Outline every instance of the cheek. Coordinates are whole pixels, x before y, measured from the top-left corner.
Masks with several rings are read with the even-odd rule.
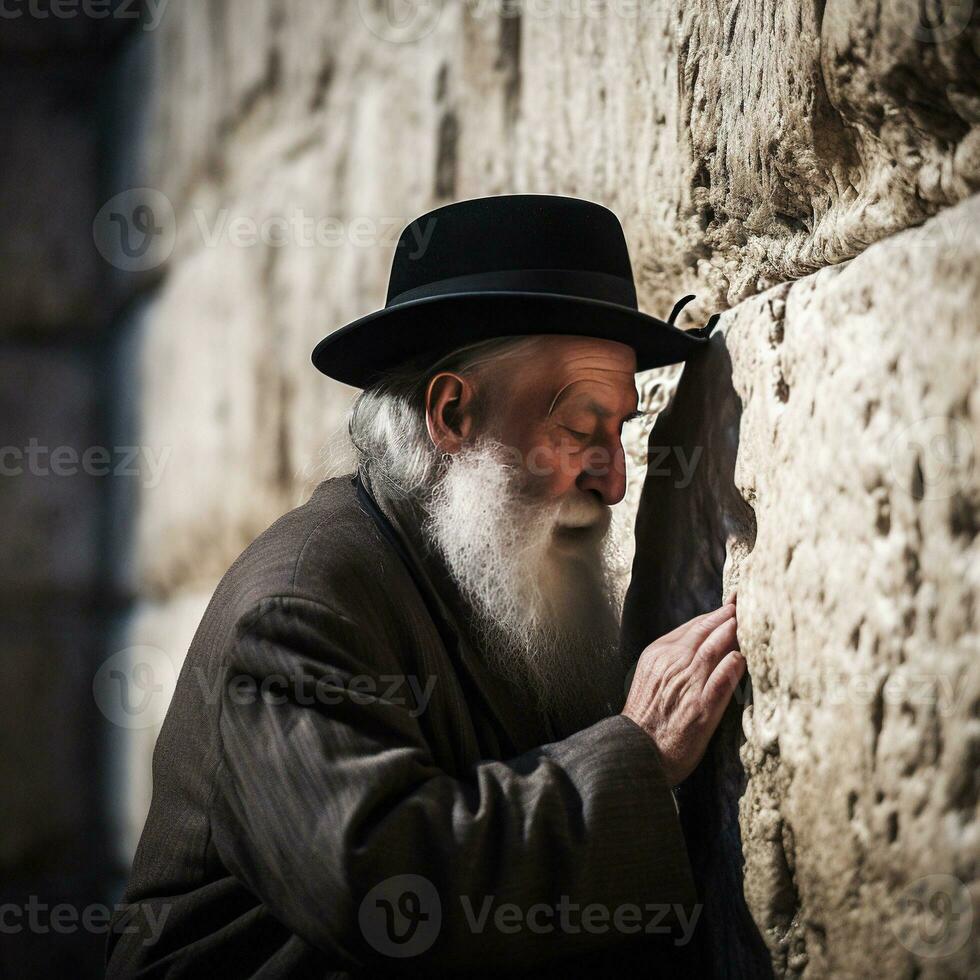
[[[580,469],[579,454],[569,451],[568,446],[556,445],[549,439],[543,439],[528,445],[522,459],[523,465],[536,494],[543,496],[556,497],[562,496],[575,482]]]
[[[511,461],[525,472],[531,492],[538,497],[560,497],[574,484],[581,467],[581,450],[552,425],[528,427],[526,420],[531,411],[515,403],[511,405],[506,418],[499,420],[497,430],[493,435],[503,444]]]

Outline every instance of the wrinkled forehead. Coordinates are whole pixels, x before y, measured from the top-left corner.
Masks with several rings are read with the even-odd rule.
[[[635,374],[637,358],[633,349],[618,342],[587,338],[546,337],[539,355],[549,363],[546,388],[549,392],[550,407],[571,399],[597,400],[609,405],[610,411],[625,407],[636,402]]]

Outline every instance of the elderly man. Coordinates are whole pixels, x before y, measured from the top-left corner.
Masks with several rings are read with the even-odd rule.
[[[154,757],[154,797],[126,896],[129,908],[113,923],[109,976],[600,975],[634,961],[649,974],[690,937],[699,910],[671,789],[696,766],[745,667],[736,642],[734,603],[708,612],[649,645],[629,681],[619,646],[620,560],[607,530],[627,487],[621,429],[638,413],[634,371],[685,360],[705,339],[638,312],[626,246],[618,220],[604,207],[570,198],[514,195],[464,202],[424,215],[405,230],[395,255],[386,307],[326,337],[313,359],[326,374],[363,388],[349,419],[357,473],[322,483],[306,504],[281,518],[240,556],[219,585],[190,648]]]

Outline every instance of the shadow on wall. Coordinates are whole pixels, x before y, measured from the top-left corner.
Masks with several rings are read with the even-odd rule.
[[[737,583],[739,563],[755,546],[755,515],[736,487],[734,478],[742,404],[732,384],[732,365],[722,330],[716,330],[705,352],[686,364],[672,401],[656,420],[648,445],[648,467],[636,524],[636,556],[624,610],[624,646],[634,661],[646,645],[693,617],[717,607]],[[769,955],[744,901],[742,885],[742,854],[737,805],[747,782],[738,752],[742,737],[741,714],[752,690],[749,675],[745,675],[699,767],[676,791],[695,880],[704,909],[695,936],[699,975],[726,978],[760,978],[773,975]]]

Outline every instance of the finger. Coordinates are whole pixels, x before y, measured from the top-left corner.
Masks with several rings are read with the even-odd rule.
[[[715,730],[734,692],[746,669],[745,657],[739,651],[730,651],[720,662],[709,677],[702,694],[703,702],[708,713],[711,732]]]
[[[694,649],[700,647],[716,628],[734,618],[736,614],[736,608],[734,604],[722,606],[705,616],[693,621],[691,627],[683,637],[684,642],[692,645]]]
[[[696,657],[700,669],[706,680],[728,652],[739,649],[736,632],[737,628],[737,620],[732,617],[716,627],[712,632],[701,644],[697,650]]]
[[[668,640],[678,640],[686,636],[689,631],[700,628],[710,623],[704,633],[705,638],[718,623],[733,615],[735,610],[734,604],[728,604],[698,616],[680,625],[661,639]]]

